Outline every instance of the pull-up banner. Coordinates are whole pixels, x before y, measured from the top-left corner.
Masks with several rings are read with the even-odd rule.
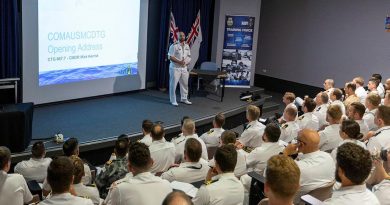
[[[227,15],[225,21],[225,29],[223,49],[222,60],[222,69],[226,72],[228,77],[226,83],[226,87],[250,87],[250,83],[252,72],[251,62],[252,58],[253,35],[254,29],[255,17],[234,15]]]

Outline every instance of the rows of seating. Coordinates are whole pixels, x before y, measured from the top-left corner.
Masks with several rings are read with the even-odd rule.
[[[265,120],[260,120],[261,114],[259,107],[249,104],[246,111],[247,122],[241,134],[224,129],[225,116],[220,113],[213,118],[213,128],[199,136],[196,132],[195,122],[189,117],[183,117],[181,133],[170,141],[165,140],[165,131],[163,125],[147,120],[142,121],[143,138],[137,141],[129,139],[127,135],[120,135],[116,141],[113,152],[104,165],[94,166],[79,157],[79,144],[77,138],[71,138],[63,143],[63,156],[51,158],[45,157],[45,144],[40,141],[34,143],[32,147],[31,159],[18,163],[11,174],[11,154],[8,148],[0,146],[0,201],[11,205],[31,203],[48,204],[193,204],[294,204],[390,204],[390,177],[388,169],[390,162],[390,78],[382,85],[380,75],[374,74],[368,82],[368,92],[364,87],[363,77],[356,77],[341,89],[335,88],[333,79],[324,80],[324,91],[312,96],[296,97],[293,92],[286,92],[282,99],[286,106],[281,115]]]

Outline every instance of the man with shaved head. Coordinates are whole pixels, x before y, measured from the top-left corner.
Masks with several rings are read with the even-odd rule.
[[[318,132],[313,130],[307,129],[303,129],[298,133],[297,142],[290,144],[284,149],[283,154],[289,156],[295,154],[299,152],[303,154],[296,159],[296,162],[301,171],[300,182],[300,194],[306,194],[311,191],[318,188],[326,186],[334,180],[335,165],[333,160],[329,153],[324,152],[319,150],[319,146],[320,138]]]
[[[334,88],[334,80],[332,79],[326,79],[324,82],[323,86],[324,86],[325,91],[328,95],[330,98],[330,94],[333,92]]]

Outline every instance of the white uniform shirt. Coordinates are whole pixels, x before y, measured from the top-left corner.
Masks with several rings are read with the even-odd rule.
[[[367,109],[363,116],[363,120],[366,124],[367,125],[369,130],[373,130],[377,129],[377,125],[375,125],[374,121],[375,115],[377,111],[377,107],[376,109],[374,109],[370,111]]]
[[[335,164],[332,158],[329,153],[324,152],[319,150],[314,152],[306,154],[300,155],[297,157],[296,162],[301,171],[300,184],[300,190],[301,194],[305,194],[315,189],[322,187],[326,185],[334,180],[335,170]]]
[[[380,82],[377,88],[378,95],[382,98],[384,98],[385,90],[384,85],[381,83]]]
[[[328,124],[327,120],[326,122],[326,117],[328,105],[327,104],[323,104],[315,108],[314,112],[313,110],[313,115],[314,115],[318,118],[319,124],[319,128],[323,127],[323,126]]]
[[[367,144],[367,147],[370,152],[378,152],[382,150],[383,148],[387,149],[390,148],[390,126],[386,126],[379,129],[375,132],[374,137],[370,138],[370,139]]]
[[[184,44],[184,46],[180,46],[182,45],[178,42],[173,44],[169,47],[168,55],[169,57],[171,56],[175,57],[178,61],[185,60],[186,62],[190,62],[191,58],[189,57],[191,56],[190,52],[190,48],[188,44]],[[183,66],[182,66],[171,61],[170,64],[170,68],[187,68],[187,65]]]
[[[390,180],[388,179],[383,179],[379,184],[375,185],[372,189],[372,191],[375,195],[379,201],[382,205],[386,205],[390,204]]]
[[[364,121],[365,120],[355,120],[359,125],[360,129],[360,133],[363,133],[361,134],[366,135],[368,133],[369,129],[367,125]]]
[[[342,114],[342,115],[346,115],[346,111],[345,106],[343,102],[339,100],[336,100],[332,102],[331,105],[337,105],[341,108]]]
[[[365,185],[354,185],[356,186],[343,187],[337,190],[333,191],[332,197],[329,199],[325,200],[323,204],[326,205],[378,205],[380,204],[378,200],[374,194],[370,191],[367,189]]]
[[[69,193],[65,193],[63,194],[49,195],[46,199],[40,202],[39,205],[81,205],[93,205],[93,203],[90,199],[86,199],[81,197],[74,196]]]
[[[265,128],[265,125],[256,120],[249,123],[248,124],[246,128],[241,135],[242,136],[238,139],[240,143],[241,143],[245,146],[252,147],[258,147],[261,145],[262,141],[262,136],[264,132]]]
[[[339,134],[340,126],[339,124],[334,124],[327,126],[324,130],[320,131],[319,130],[320,141],[320,145],[319,143],[320,150],[325,151],[332,150],[338,146],[342,141],[342,139]]]
[[[367,148],[366,144],[358,140],[352,139],[346,139],[344,140],[340,143],[338,147],[339,147],[345,143],[349,143],[347,142],[353,143],[360,146],[365,149],[367,150]],[[336,160],[337,152],[338,148],[336,148],[332,150],[331,155],[335,162],[336,162]]]
[[[317,116],[312,113],[314,112],[306,112],[308,113],[304,113],[303,115],[299,117],[297,121],[300,129],[311,129],[316,131],[319,130],[319,120]]]
[[[154,173],[167,171],[170,166],[174,164],[175,160],[175,147],[173,143],[169,142],[166,141],[165,138],[160,139],[162,140],[153,141],[151,145],[149,147],[151,158],[152,158],[154,162],[150,170],[151,173]]]
[[[162,204],[164,199],[172,190],[169,182],[160,178],[155,176],[149,172],[145,172],[132,177],[122,181],[112,188],[111,203],[113,205],[128,205],[132,204],[137,205],[153,205]]]
[[[219,146],[220,137],[221,135],[225,130],[222,128],[213,128],[209,131],[201,135],[200,138],[203,140],[207,147],[215,147]]]
[[[184,160],[184,154],[185,144],[187,139],[192,138],[196,139],[201,143],[202,149],[202,154],[201,158],[205,159],[203,160],[208,160],[208,157],[207,148],[203,140],[199,138],[197,134],[187,136],[181,135],[173,141],[176,149],[176,153],[175,162],[180,162]]]
[[[244,190],[243,186],[239,180],[235,177],[233,173],[225,173],[217,176],[218,181],[212,183],[208,185],[201,186],[196,195],[193,199],[194,205],[242,205],[244,200]]]
[[[355,90],[355,94],[360,98],[360,102],[364,105],[365,104],[365,100],[367,96],[367,91],[363,88],[365,87],[360,87]]]
[[[84,184],[80,183],[78,184],[73,184],[73,186],[74,190],[77,195],[78,196],[84,198],[91,199],[94,205],[100,204],[100,198],[98,189],[96,187],[86,186]]]
[[[165,172],[161,175],[161,178],[164,179],[168,180],[169,182],[176,181],[182,182],[191,183],[203,180],[206,178],[208,170],[209,170],[208,162],[205,160],[201,158],[198,162],[185,162],[180,164],[179,167],[174,167]]]
[[[22,175],[16,174],[8,174],[5,172],[0,170],[0,179],[3,180],[4,178],[4,183],[0,185],[0,203],[8,205],[19,205],[26,204],[32,200],[34,198],[29,190],[26,182]]]
[[[47,173],[47,169],[49,165],[52,160],[51,158],[42,158],[38,159],[34,158],[30,158],[29,160],[25,160],[20,162],[15,166],[14,171],[16,173],[22,174],[26,181],[35,180],[38,182],[43,182],[46,177]]]
[[[236,177],[240,177],[245,174],[247,173],[246,159],[246,152],[241,149],[239,150],[237,150],[237,162],[234,171],[234,173]],[[215,166],[215,162],[214,158],[210,160],[208,164],[210,167],[214,167]]]
[[[280,145],[277,141],[276,143],[270,142],[264,142],[261,146],[256,148],[246,155],[246,162],[248,169],[248,171],[255,171],[261,174],[262,174],[267,164],[268,159],[273,156],[278,154],[283,151],[284,147]]]
[[[281,140],[288,143],[292,141],[294,139],[296,139],[299,131],[300,130],[299,125],[297,122],[298,121],[290,121],[281,125],[281,134],[279,140]]]
[[[151,138],[150,134],[148,134],[144,136],[139,142],[143,143],[148,146],[150,146],[152,143],[152,136]]]
[[[84,172],[85,172],[84,176],[83,176],[81,181],[84,185],[88,185],[91,184],[92,176],[90,168],[87,164],[84,163]],[[45,178],[43,182],[42,189],[44,189],[44,190],[49,192],[51,191],[51,187],[46,178]]]

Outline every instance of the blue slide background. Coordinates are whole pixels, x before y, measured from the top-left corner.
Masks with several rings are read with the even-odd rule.
[[[138,75],[138,67],[137,69],[138,62],[129,63],[114,65],[110,65],[93,67],[85,68],[67,69],[51,71],[41,72],[39,74],[39,86],[42,86],[56,84],[61,84],[73,82],[106,78],[130,75]]]

